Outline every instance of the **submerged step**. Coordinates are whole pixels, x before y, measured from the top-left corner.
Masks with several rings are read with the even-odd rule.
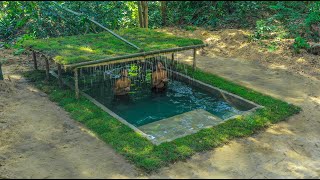
[[[202,109],[197,109],[192,111],[191,111],[158,121],[151,123],[138,127],[140,130],[151,137],[151,141],[155,144],[158,145],[164,142],[168,142],[178,138],[186,136],[197,132],[202,129],[211,127],[219,124],[225,121],[224,120],[214,115],[209,112]]]

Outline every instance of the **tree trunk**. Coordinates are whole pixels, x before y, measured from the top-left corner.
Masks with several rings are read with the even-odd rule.
[[[144,28],[148,28],[148,6],[147,1],[141,1],[143,12],[143,18]]]
[[[139,22],[140,28],[143,28],[144,26],[143,11],[142,6],[142,2],[141,1],[137,1],[138,7],[138,12]]]
[[[166,1],[161,1],[161,7],[162,21],[162,25],[165,26],[166,26],[166,25],[167,11],[166,13],[167,9],[167,6]]]

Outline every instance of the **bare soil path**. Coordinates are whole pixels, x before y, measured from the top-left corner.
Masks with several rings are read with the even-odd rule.
[[[302,107],[303,111],[299,114],[291,117],[286,121],[274,125],[267,129],[247,138],[243,138],[232,141],[227,145],[213,150],[197,154],[185,162],[179,162],[150,175],[143,175],[107,144],[101,141],[80,124],[71,119],[68,114],[22,78],[19,75],[21,60],[9,65],[4,65],[4,72],[12,78],[16,85],[13,92],[0,94],[0,177],[5,178],[135,178],[320,178],[320,81],[314,78],[291,73],[284,69],[266,67],[255,61],[247,61],[243,59],[222,58],[209,53],[203,56],[199,54],[198,67],[204,70],[219,75],[237,83]],[[191,53],[179,54],[179,58],[191,63]]]
[[[46,94],[37,90],[16,72],[17,71],[28,69],[25,67],[18,67],[17,64],[21,64],[20,60],[16,59],[16,63],[4,67],[4,73],[10,76],[15,85],[14,91],[0,94],[0,177],[5,178],[125,178],[136,177],[138,173],[133,165],[127,162],[122,156],[115,153],[111,147],[96,137],[82,125],[69,117],[68,113],[54,103],[49,100]]]

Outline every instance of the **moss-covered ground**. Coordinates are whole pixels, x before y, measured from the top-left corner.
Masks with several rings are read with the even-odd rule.
[[[204,72],[200,70],[192,71],[191,67],[187,66],[189,75],[199,80],[235,94],[261,105],[265,107],[248,115],[229,120],[222,124],[208,129],[204,129],[194,134],[190,135],[156,146],[135,132],[130,128],[108,114],[95,105],[90,101],[82,96],[77,100],[73,91],[67,88],[63,89],[59,87],[55,79],[51,77],[51,82],[46,83],[42,80],[45,78],[45,73],[41,71],[26,72],[25,76],[29,79],[34,82],[37,87],[49,95],[50,99],[56,102],[67,111],[77,121],[81,122],[101,139],[113,147],[116,151],[124,156],[138,167],[143,169],[148,172],[154,171],[173,162],[178,161],[185,160],[197,152],[209,150],[222,145],[235,138],[249,136],[258,131],[274,123],[284,120],[290,116],[297,113],[301,110],[300,107],[295,106],[282,101],[241,86],[217,76]]]
[[[23,42],[23,47],[32,47],[32,49],[42,52],[52,57],[57,62],[65,65],[88,61],[92,61],[112,57],[140,52],[139,50],[129,45],[107,32],[102,32],[104,33],[82,35],[43,39],[31,40],[27,40]],[[115,32],[121,36],[142,49],[146,52],[154,50],[158,50],[179,47],[194,45],[203,44],[202,40],[195,39],[178,37],[167,33],[154,31],[155,30],[140,28],[134,28],[130,29],[122,29]]]

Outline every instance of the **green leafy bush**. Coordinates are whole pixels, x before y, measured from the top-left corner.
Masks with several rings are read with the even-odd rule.
[[[187,26],[186,25],[185,30],[190,31],[195,31],[197,28],[194,26]]]
[[[294,50],[296,53],[300,53],[300,49],[306,49],[310,48],[310,46],[305,39],[299,36],[297,37],[296,37],[294,42],[293,45]]]
[[[256,27],[254,32],[253,37],[254,40],[265,39],[269,38],[270,34],[270,32],[274,31],[276,28],[276,26],[270,24],[270,22],[265,20],[258,20],[256,23]]]

